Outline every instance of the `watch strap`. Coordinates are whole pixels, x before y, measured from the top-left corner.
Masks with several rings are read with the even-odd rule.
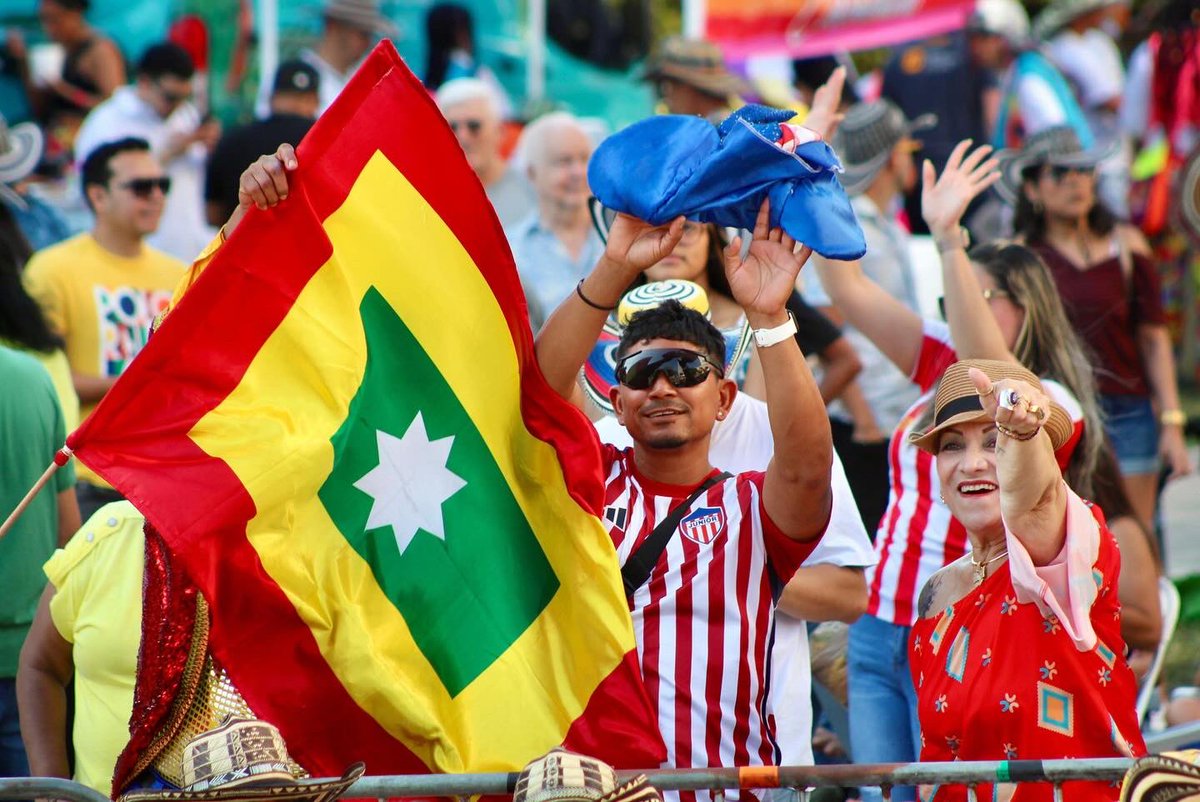
[[[757,347],[768,347],[784,341],[795,335],[798,329],[794,316],[789,309],[787,321],[777,326],[766,329],[757,329],[752,332]]]

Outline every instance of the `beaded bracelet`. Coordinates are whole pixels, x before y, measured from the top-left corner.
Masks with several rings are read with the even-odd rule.
[[[1027,441],[1032,439],[1039,433],[1040,427],[1029,432],[1023,434],[1018,432],[1003,425],[997,423],[995,428],[1002,434],[1011,439],[1019,441]]]

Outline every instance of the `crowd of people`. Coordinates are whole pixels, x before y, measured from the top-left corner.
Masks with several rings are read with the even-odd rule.
[[[980,0],[964,31],[898,47],[876,74],[859,76],[845,57],[789,63],[797,115],[771,146],[827,142],[841,163],[837,176],[867,248],[855,262],[818,255],[772,220],[769,202],[746,230],[681,217],[658,227],[596,201],[588,172],[604,126],[559,109],[526,122],[476,54],[469,13],[449,3],[431,9],[425,83],[496,213],[524,288],[539,366],[550,385],[594,421],[607,478],[605,521],[621,564],[647,567],[627,590],[643,677],[673,767],[1144,755],[1137,683],[1162,635],[1157,501],[1164,483],[1192,471],[1163,292],[1162,231],[1130,176],[1135,152],[1161,142],[1170,172],[1200,140],[1200,18],[1188,0],[1162,2],[1139,43],[1123,0],[1053,0],[1033,22],[1017,0]],[[102,400],[176,300],[189,263],[213,256],[249,209],[285,203],[299,143],[379,37],[397,34],[373,0],[329,0],[318,42],[281,63],[259,96],[259,119],[226,131],[196,103],[196,62],[184,45],[164,40],[127,62],[111,38],[87,22],[88,0],[39,0],[40,24],[65,54],[58,77],[37,80],[19,37],[9,37],[35,120],[0,122],[0,425],[4,435],[4,511],[13,508],[66,436]],[[105,793],[128,734],[142,618],[142,514],[86,466],[66,465],[0,544],[0,776],[71,776]],[[712,42],[670,37],[643,68],[664,113],[704,118],[725,131],[754,92],[755,67],[735,73]],[[813,683],[808,632],[824,621],[847,677]],[[1161,698],[1163,721],[1200,719],[1195,699]],[[1111,785],[1067,784],[1070,798],[1116,798]],[[921,298],[931,275],[943,288],[936,315]],[[925,789],[938,800],[967,798],[965,788]],[[1050,794],[1049,787],[1025,786],[1021,798]],[[918,789],[894,788],[892,799],[915,799]]]

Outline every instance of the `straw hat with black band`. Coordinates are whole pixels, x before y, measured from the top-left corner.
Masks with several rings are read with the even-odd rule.
[[[1006,380],[1022,381],[1044,392],[1040,381],[1033,373],[1015,363],[991,360],[962,360],[949,366],[939,381],[934,399],[934,418],[930,427],[923,432],[914,432],[910,437],[910,442],[921,450],[936,455],[941,434],[948,428],[966,423],[982,422],[992,420],[985,412],[981,397],[969,375],[969,369],[973,367],[982,371],[995,383]],[[1071,419],[1064,409],[1056,404],[1050,404],[1042,427],[1050,438],[1054,449],[1058,449],[1069,440],[1073,432]]]
[[[1001,176],[995,187],[1007,203],[1015,204],[1021,191],[1023,172],[1026,168],[1043,165],[1060,166],[1081,169],[1093,169],[1114,151],[1114,146],[1090,151],[1084,149],[1075,130],[1069,126],[1055,126],[1028,137],[1020,149],[1006,149],[997,154]]]
[[[853,105],[839,126],[831,144],[841,161],[843,170],[838,177],[848,195],[859,195],[866,191],[890,158],[896,145],[916,132],[937,126],[937,117],[933,114],[924,114],[910,121],[896,105],[886,99]]]

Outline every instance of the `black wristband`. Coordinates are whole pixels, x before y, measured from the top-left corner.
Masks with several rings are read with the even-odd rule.
[[[618,306],[603,306],[594,302],[585,295],[582,290],[583,278],[577,284],[575,291],[579,298],[586,304],[596,310],[610,312],[616,310]]]

